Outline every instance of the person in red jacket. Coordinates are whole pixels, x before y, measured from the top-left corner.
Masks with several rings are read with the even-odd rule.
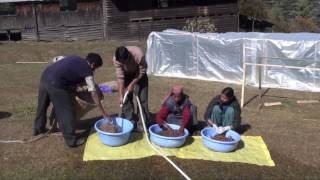
[[[170,94],[166,97],[159,112],[158,112],[156,116],[156,120],[157,124],[159,124],[162,129],[167,130],[173,132],[173,129],[166,123],[180,125],[180,128],[178,132],[179,136],[184,134],[184,129],[187,128],[191,134],[194,130],[195,125],[197,125],[197,110],[196,106],[192,104],[188,97],[183,91],[183,87],[178,85],[174,85],[172,89]]]

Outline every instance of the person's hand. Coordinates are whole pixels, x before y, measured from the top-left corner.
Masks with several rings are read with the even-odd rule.
[[[163,124],[164,129],[170,132],[171,133],[172,133],[175,131],[166,123]]]
[[[218,134],[222,134],[227,131],[231,129],[231,126],[226,126],[224,127],[220,126],[219,128],[218,126],[217,132]]]
[[[119,105],[121,106],[123,103],[123,96],[120,96],[119,99]]]
[[[106,114],[103,115],[103,118],[109,121],[110,123],[112,120],[110,115],[106,113]]]
[[[183,136],[184,134],[184,128],[182,127],[180,127],[178,131],[178,136]]]
[[[216,124],[212,124],[212,126],[210,127],[213,127],[217,132],[218,130],[218,128]]]
[[[214,124],[214,122],[210,119],[207,120],[207,125],[209,126],[213,126]]]
[[[129,84],[127,88],[128,93],[129,92],[132,92],[134,88],[134,85],[130,84]]]
[[[76,101],[78,105],[81,109],[82,110],[84,110],[87,106],[85,103],[77,98],[76,97]]]

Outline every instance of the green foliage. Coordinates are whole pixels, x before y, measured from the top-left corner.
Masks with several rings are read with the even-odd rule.
[[[246,15],[251,16],[268,21],[275,25],[274,31],[290,32],[319,32],[320,22],[320,9],[319,11],[320,4],[315,0],[253,0],[240,0],[239,3],[240,13]]]
[[[310,1],[308,0],[299,0],[297,4],[297,15],[299,16],[306,17],[310,17],[312,16],[311,11],[312,13],[312,5]]]
[[[190,20],[187,20],[185,25],[182,30],[190,32],[199,32],[203,33],[208,32],[217,32],[217,29],[214,23],[212,22],[209,21],[211,20],[204,18],[194,18]]]

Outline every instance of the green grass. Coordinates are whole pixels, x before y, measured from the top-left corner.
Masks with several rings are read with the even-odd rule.
[[[264,101],[284,101],[284,106],[265,107],[260,110],[257,109],[258,101],[254,100],[244,109],[242,115],[243,123],[252,126],[244,135],[255,135],[262,136],[265,141],[276,164],[275,168],[239,163],[210,162],[212,161],[172,159],[193,179],[319,179],[320,175],[319,112],[320,105],[297,105],[294,98],[309,99],[320,99],[320,94],[271,89],[264,98]],[[0,139],[19,139],[31,137],[31,130],[35,114],[37,99],[37,91],[40,75],[47,64],[15,64],[16,61],[50,61],[56,55],[75,54],[83,56],[90,51],[101,53],[105,65],[96,72],[96,82],[110,81],[115,79],[115,72],[111,59],[116,46],[122,43],[92,42],[53,43],[35,42],[20,42],[18,43],[0,43],[0,111],[12,113],[11,117],[0,119]],[[172,168],[166,161],[159,157],[150,157],[136,160],[116,161],[105,161],[83,162],[82,158],[84,146],[74,149],[70,149],[65,145],[62,137],[56,136],[51,136],[31,144],[0,144],[0,179],[146,179],[182,179],[181,175]],[[212,97],[220,92],[227,84],[204,81],[150,76],[149,81],[149,99],[150,111],[154,113],[158,111],[163,97],[168,94],[172,85],[177,84],[183,85],[193,101],[198,107],[198,118],[201,119],[207,105]],[[111,114],[118,113],[117,94],[105,95],[105,106]],[[257,89],[247,87],[247,99],[258,93]],[[235,89],[238,98],[240,93],[240,86],[232,85]],[[89,116],[100,116],[96,111]],[[312,118],[316,120],[302,120],[306,118]],[[286,98],[270,97],[272,96],[281,96]]]

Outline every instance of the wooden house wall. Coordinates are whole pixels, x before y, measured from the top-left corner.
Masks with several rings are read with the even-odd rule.
[[[221,3],[204,6],[190,6],[174,8],[153,9],[148,7],[155,6],[153,1],[139,1],[131,0],[129,4],[126,4],[127,7],[132,6],[139,7],[142,9],[129,11],[125,7],[121,9],[114,3],[124,2],[127,0],[99,0],[91,2],[77,2],[77,11],[60,11],[59,3],[38,3],[33,7],[31,3],[16,3],[16,15],[0,16],[0,30],[4,27],[14,29],[21,29],[23,39],[36,39],[38,36],[40,40],[99,40],[105,37],[108,40],[142,40],[146,38],[151,31],[161,31],[168,28],[181,29],[185,24],[186,20],[195,17],[203,17],[208,19],[215,24],[219,32],[238,31],[238,7],[236,1],[232,3]],[[38,32],[36,28],[36,19],[34,15],[35,10],[37,14]]]
[[[39,3],[34,6],[37,14],[38,32],[39,40],[97,40],[103,38],[102,21],[102,8],[101,1],[96,1],[92,2],[81,2],[77,3],[77,11],[60,11],[59,3]],[[36,39],[37,37],[36,20],[33,8],[31,3],[16,3],[16,15],[0,16],[0,29],[21,29],[23,39]]]
[[[176,8],[158,9],[131,11],[124,11],[119,9],[114,3],[115,0],[105,0],[104,7],[107,15],[106,20],[107,27],[106,32],[107,39],[114,40],[119,40],[123,39],[130,40],[137,40],[145,39],[151,31],[161,31],[168,28],[181,29],[185,24],[187,19],[190,19],[194,17],[203,17],[207,18],[212,22],[214,22],[219,32],[238,31],[238,8],[237,3],[230,3],[205,6],[193,6]]]
[[[74,40],[97,40],[103,38],[102,21],[102,8],[100,0],[95,2],[87,2],[77,3],[77,11],[60,11],[59,4],[40,4],[37,6],[39,29],[39,35],[40,39],[49,40],[53,39]]]

